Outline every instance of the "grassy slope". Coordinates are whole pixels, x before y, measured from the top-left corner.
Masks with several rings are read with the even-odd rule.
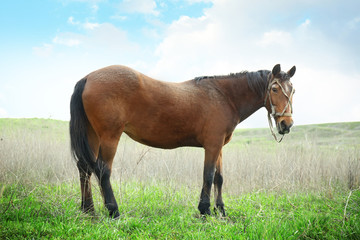
[[[291,133],[283,138],[286,144],[302,144],[304,140],[322,146],[345,145],[350,145],[360,147],[360,122],[345,122],[343,123],[334,123],[318,124],[295,126],[291,129]],[[235,144],[249,144],[254,143],[267,145],[277,144],[274,141],[268,128],[261,128],[259,129],[239,129],[234,132],[232,143]]]
[[[346,122],[342,123],[334,123],[318,124],[295,126],[292,129],[290,134],[285,136],[285,139],[287,143],[295,144],[302,141],[313,141],[317,144],[322,145],[328,145],[339,144],[360,146],[360,122]],[[68,138],[68,122],[64,121],[48,119],[39,119],[35,118],[31,119],[12,119],[0,118],[0,133],[15,131],[26,129],[39,134],[50,134],[60,139],[64,139]],[[268,144],[276,144],[273,139],[268,128],[257,128],[253,129],[236,129],[230,144],[237,145],[254,143],[267,145]]]
[[[64,140],[68,138],[68,122],[64,121],[48,119],[40,119],[36,118],[28,119],[18,119],[0,118],[0,137],[3,138],[7,135],[19,131],[26,130],[30,133],[35,135],[37,134],[42,136],[47,135],[54,137],[55,135],[58,140]]]
[[[330,191],[315,193],[278,193],[262,191],[254,192],[239,196],[225,195],[228,217],[224,218],[213,216],[203,219],[199,217],[196,205],[198,198],[198,190],[176,184],[157,182],[147,184],[135,182],[114,184],[115,195],[120,197],[119,205],[122,216],[119,221],[111,221],[107,216],[98,189],[95,189],[95,203],[97,211],[95,219],[83,214],[79,210],[79,191],[77,182],[61,182],[57,184],[46,184],[36,182],[21,184],[4,184],[0,181],[0,239],[47,238],[70,239],[114,239],[125,238],[140,239],[149,238],[204,239],[232,238],[239,239],[308,239],[317,239],[321,238],[332,239],[360,239],[360,191]],[[285,138],[286,144],[300,144],[304,141],[309,141],[323,147],[344,146],[359,146],[360,122],[355,123],[342,123],[299,126],[295,126],[291,134]],[[5,140],[15,132],[22,133],[23,129],[42,138],[55,138],[59,141],[68,141],[68,122],[42,119],[0,119],[0,137]],[[240,129],[235,132],[229,148],[253,144],[259,144],[270,148],[276,145],[268,129]]]

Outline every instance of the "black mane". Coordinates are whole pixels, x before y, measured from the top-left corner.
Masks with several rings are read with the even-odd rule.
[[[237,73],[230,73],[229,75],[211,76],[203,76],[197,77],[193,79],[197,84],[201,81],[205,79],[217,79],[233,77],[234,78],[240,78],[245,76],[247,78],[248,84],[251,90],[261,97],[264,97],[268,82],[268,76],[270,72],[269,70],[258,70],[260,71],[252,72],[244,71]]]
[[[268,83],[268,76],[270,73],[270,71],[266,70],[260,70],[256,72],[247,72],[246,75],[248,83],[250,89],[256,93],[256,94],[262,98],[264,98],[264,94],[265,94]]]

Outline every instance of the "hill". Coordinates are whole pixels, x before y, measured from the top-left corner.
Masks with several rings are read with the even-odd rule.
[[[284,137],[283,143],[295,145],[302,144],[305,142],[321,146],[327,146],[331,147],[336,146],[355,146],[360,147],[360,122],[344,122],[340,123],[331,123],[294,126],[289,134]],[[256,128],[254,129],[239,129],[234,132],[232,143],[235,144],[249,144],[254,143],[264,145],[269,144],[271,145],[276,144],[270,132],[269,128]]]
[[[294,126],[291,130],[291,133],[284,137],[283,143],[295,145],[306,142],[320,146],[351,146],[360,147],[360,122],[344,122],[340,123],[332,123],[305,125]],[[20,119],[2,118],[0,121],[0,137],[4,138],[7,133],[21,131],[26,131],[33,134],[53,136],[60,140],[68,139],[68,122],[64,121],[49,119],[40,119],[36,118],[26,119]],[[252,128],[250,129],[237,129],[235,130],[229,146],[237,146],[253,144],[260,145],[272,146],[277,145],[270,132],[269,128]]]

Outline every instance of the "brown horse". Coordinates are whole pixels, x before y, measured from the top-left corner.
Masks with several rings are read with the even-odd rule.
[[[119,218],[118,208],[110,182],[111,169],[119,140],[123,132],[136,141],[153,147],[169,149],[185,146],[204,147],[205,155],[203,178],[203,184],[198,207],[201,214],[210,214],[210,196],[212,184],[214,184],[215,200],[216,208],[225,216],[224,204],[222,198],[223,173],[222,168],[222,147],[229,142],[236,126],[260,108],[265,107],[274,118],[279,133],[283,135],[289,132],[293,124],[292,115],[292,97],[294,92],[290,79],[296,71],[295,65],[286,73],[281,71],[279,63],[271,71],[265,70],[254,72],[244,72],[222,76],[201,77],[180,83],[163,82],[153,79],[125,66],[110,66],[91,73],[77,83],[72,96],[70,106],[71,111],[70,130],[72,152],[77,162],[80,177],[82,201],[81,207],[84,212],[93,212],[94,208],[91,191],[90,178],[93,171],[98,179],[106,206],[112,218]]]

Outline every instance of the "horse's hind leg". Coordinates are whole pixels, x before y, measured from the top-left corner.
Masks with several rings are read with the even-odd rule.
[[[223,217],[225,217],[225,213],[224,204],[222,198],[222,186],[223,182],[222,163],[222,151],[221,151],[217,160],[216,165],[216,169],[214,179],[214,194],[216,207],[215,209],[219,210]]]
[[[94,211],[94,207],[91,188],[91,184],[90,180],[92,173],[93,170],[89,167],[85,159],[79,159],[77,165],[79,172],[80,177],[81,195],[81,209],[85,212],[89,212],[93,213]],[[95,158],[97,158],[99,149],[99,140],[94,131],[92,127],[88,127],[88,140],[90,147],[93,152]]]
[[[89,212],[93,213],[94,211],[94,206],[92,196],[90,178],[92,173],[90,169],[88,168],[87,164],[82,161],[78,161],[77,165],[79,172],[80,177],[81,195],[81,209],[85,212]]]
[[[95,169],[95,173],[99,181],[101,189],[104,199],[105,205],[109,212],[110,216],[114,218],[118,218],[119,216],[118,206],[116,202],[110,181],[111,170],[113,161],[116,151],[119,139],[119,137],[103,137],[100,141],[100,148],[99,155]]]

